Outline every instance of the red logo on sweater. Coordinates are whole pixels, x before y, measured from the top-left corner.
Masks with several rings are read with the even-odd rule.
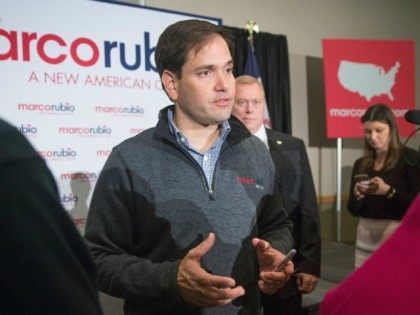
[[[236,176],[237,183],[238,182],[242,184],[255,184],[256,182],[256,180],[252,178],[241,176]]]

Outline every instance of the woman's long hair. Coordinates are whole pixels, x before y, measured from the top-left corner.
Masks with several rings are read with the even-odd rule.
[[[402,152],[402,144],[400,140],[397,123],[393,114],[391,110],[387,105],[383,104],[376,104],[369,107],[361,118],[362,123],[373,121],[378,121],[387,124],[390,128],[390,139],[388,151],[385,160],[383,168],[384,172],[393,168],[400,157]],[[376,158],[376,153],[374,149],[370,145],[365,136],[365,145],[364,154],[361,165],[361,171],[365,172],[369,171],[373,169],[374,162]]]

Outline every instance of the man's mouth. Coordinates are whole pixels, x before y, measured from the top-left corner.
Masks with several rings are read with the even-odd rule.
[[[216,106],[225,107],[231,105],[232,101],[232,99],[230,98],[221,98],[214,101],[214,102]]]

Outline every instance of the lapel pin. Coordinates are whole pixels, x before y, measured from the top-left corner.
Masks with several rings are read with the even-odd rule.
[[[278,140],[276,141],[277,145],[281,145],[282,143],[282,141],[280,140]]]

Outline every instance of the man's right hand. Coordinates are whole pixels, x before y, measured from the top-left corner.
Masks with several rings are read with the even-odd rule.
[[[237,286],[233,278],[214,275],[209,273],[201,267],[201,259],[213,246],[215,241],[215,237],[214,233],[210,233],[204,241],[194,248],[190,250],[182,260],[178,269],[177,280],[181,294],[181,298],[186,302],[197,307],[214,307],[224,305],[245,294],[245,289],[241,286]]]

